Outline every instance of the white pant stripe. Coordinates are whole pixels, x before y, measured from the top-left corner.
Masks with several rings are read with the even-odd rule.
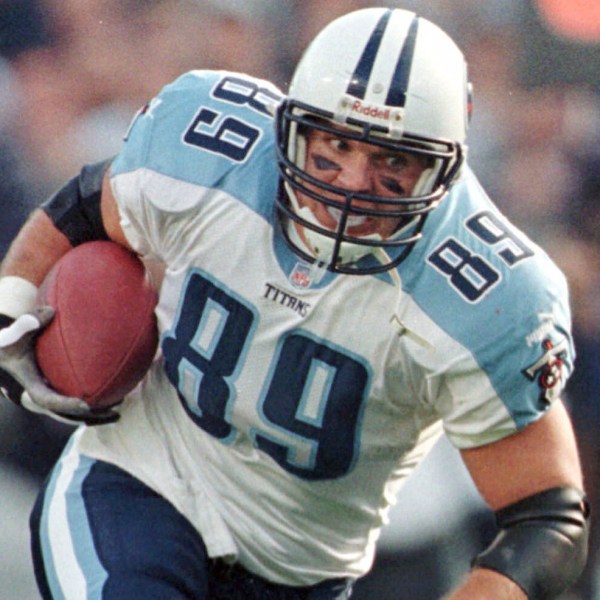
[[[98,560],[91,562],[88,558],[95,555],[91,533],[89,527],[84,525],[87,521],[81,490],[81,484],[93,464],[92,460],[81,457],[73,450],[73,440],[71,440],[64,453],[47,489],[45,504],[41,525],[42,550],[47,568],[47,576],[50,587],[55,598],[67,600],[93,600],[101,598],[102,586],[106,579],[106,573]],[[88,557],[82,563],[81,556]]]

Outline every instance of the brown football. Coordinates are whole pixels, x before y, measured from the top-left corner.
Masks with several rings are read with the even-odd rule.
[[[151,365],[158,343],[157,325],[154,311],[157,301],[157,293],[149,282],[144,265],[138,257],[123,247],[109,241],[94,241],[77,246],[61,258],[49,273],[40,289],[38,304],[52,306],[55,310],[55,317],[37,338],[35,349],[37,361],[41,371],[52,387],[63,394],[82,398],[93,408],[101,409],[119,403],[140,381]]]

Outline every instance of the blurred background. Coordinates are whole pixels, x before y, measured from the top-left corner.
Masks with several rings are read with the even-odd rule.
[[[576,427],[591,501],[600,516],[600,405],[598,356],[600,345],[600,0],[443,0],[384,2],[324,0],[0,0],[0,258],[29,212],[85,164],[117,153],[133,113],[177,75],[189,69],[212,68],[236,70],[272,80],[285,90],[295,63],[307,42],[325,23],[347,11],[371,5],[408,8],[436,22],[452,35],[466,55],[475,92],[468,159],[493,199],[517,225],[548,250],[570,279],[578,360],[576,373],[569,384],[567,401]],[[443,439],[403,490],[382,537],[374,570],[357,585],[355,599],[436,600],[467,571],[470,559],[494,537],[492,522],[450,445]],[[0,406],[0,597],[4,600],[38,599],[29,560],[28,515],[36,492],[72,430],[45,418],[25,414],[4,402]],[[592,600],[600,598],[600,565],[597,561],[598,533],[594,527],[589,565],[578,586],[561,600]]]

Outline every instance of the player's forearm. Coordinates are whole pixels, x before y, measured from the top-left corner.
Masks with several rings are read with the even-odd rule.
[[[472,571],[462,585],[449,595],[444,598],[444,600],[527,600],[525,593],[513,582],[506,577],[491,570],[478,568]]]
[[[12,244],[0,268],[0,276],[19,276],[39,286],[54,263],[71,248],[69,241],[55,226],[43,210],[38,209],[30,217]]]

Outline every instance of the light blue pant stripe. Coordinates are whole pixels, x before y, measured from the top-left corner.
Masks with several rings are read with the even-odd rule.
[[[42,549],[48,582],[52,593],[56,600],[102,600],[102,589],[108,575],[97,557],[82,494],[82,485],[95,461],[87,457],[79,455],[74,449],[74,439],[70,440],[53,472],[45,494],[40,531]]]

